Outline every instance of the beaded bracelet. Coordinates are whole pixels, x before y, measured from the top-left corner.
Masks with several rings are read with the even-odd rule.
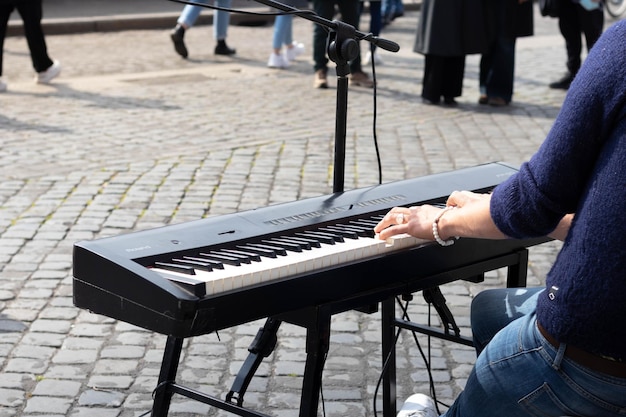
[[[455,206],[447,206],[439,213],[433,222],[432,227],[433,235],[435,240],[439,245],[444,246],[449,246],[455,243],[455,238],[451,238],[444,241],[440,236],[438,230],[438,223],[440,219],[447,211],[455,208]]]

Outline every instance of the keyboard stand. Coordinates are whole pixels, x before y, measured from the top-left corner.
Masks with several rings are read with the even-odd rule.
[[[232,413],[243,417],[269,417],[268,415],[242,407],[244,393],[250,381],[263,358],[271,353],[275,345],[275,336],[282,319],[269,318],[257,336],[259,340],[250,353],[225,400],[214,397],[178,384],[175,381],[184,339],[168,335],[157,386],[155,391],[151,417],[167,417],[173,394],[178,394]],[[329,305],[309,308],[293,313],[286,314],[285,319],[292,323],[307,328],[306,345],[307,356],[305,366],[299,416],[304,417],[316,417],[317,413],[323,371],[330,340],[330,326],[332,311]]]
[[[299,417],[313,417],[317,416],[323,370],[329,347],[332,315],[364,306],[370,306],[377,301],[381,302],[382,358],[388,360],[383,376],[383,417],[395,417],[397,412],[395,332],[398,327],[470,346],[474,346],[471,338],[463,337],[455,331],[452,335],[447,327],[444,331],[437,328],[425,326],[397,318],[395,310],[395,296],[427,290],[442,284],[460,280],[481,281],[487,271],[507,267],[507,287],[525,287],[527,276],[528,249],[523,249],[490,259],[438,274],[413,284],[408,289],[389,288],[385,290],[386,297],[381,298],[381,293],[367,294],[355,298],[308,308],[269,318],[259,332],[250,349],[250,353],[225,400],[220,399],[177,384],[175,380],[184,339],[168,335],[157,387],[154,392],[152,417],[167,417],[173,393],[178,394],[243,417],[270,417],[266,414],[242,407],[243,395],[263,358],[269,356],[276,344],[276,333],[282,321],[287,322],[306,328],[306,356]],[[453,329],[456,324],[449,324]]]

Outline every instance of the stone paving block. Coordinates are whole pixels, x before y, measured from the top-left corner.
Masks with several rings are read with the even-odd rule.
[[[84,408],[78,407],[73,410],[69,417],[118,417],[121,411],[120,409],[103,408],[93,407],[86,407]]]
[[[102,349],[100,353],[100,358],[125,359],[140,358],[144,356],[145,348],[140,346],[120,346],[108,346]]]
[[[122,404],[125,397],[123,393],[111,391],[89,390],[81,392],[78,402],[79,405],[84,406],[120,407]]]
[[[21,390],[12,389],[0,388],[0,406],[5,407],[12,407],[12,408],[21,406],[25,400],[25,392]]]
[[[57,352],[52,359],[52,363],[60,365],[70,365],[89,364],[94,362],[98,356],[98,352],[95,350],[82,349],[80,350],[61,350]]]
[[[53,365],[49,367],[44,375],[45,378],[58,379],[66,379],[85,380],[88,374],[85,366],[77,365],[57,365],[53,364]]]
[[[82,387],[81,382],[75,381],[44,379],[39,381],[31,394],[35,396],[66,397],[76,397]]]
[[[38,319],[31,323],[30,330],[34,332],[39,332],[56,333],[67,334],[70,329],[71,325],[68,321],[64,320],[42,319]]]
[[[96,366],[94,368],[94,374],[128,374],[134,372],[137,368],[138,364],[137,361],[131,360],[119,360],[103,359],[96,362]],[[94,362],[92,359],[92,363]]]

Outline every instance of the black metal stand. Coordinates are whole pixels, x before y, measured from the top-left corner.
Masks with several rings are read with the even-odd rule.
[[[394,417],[397,411],[395,335],[396,329],[401,328],[473,347],[471,338],[463,337],[455,331],[456,325],[433,287],[458,280],[480,281],[485,272],[508,267],[507,287],[521,287],[526,286],[528,249],[514,251],[468,265],[458,267],[424,278],[401,291],[390,289],[384,297],[376,293],[307,308],[268,319],[250,347],[250,356],[240,371],[226,401],[177,384],[175,380],[184,339],[168,336],[157,387],[154,391],[153,417],[167,417],[173,393],[178,394],[240,416],[249,417],[268,417],[268,415],[242,407],[244,392],[262,359],[272,351],[276,342],[276,332],[281,322],[285,321],[307,329],[306,344],[306,358],[299,417],[316,417],[317,413],[324,366],[329,347],[332,315],[376,302],[382,302],[381,319],[382,355],[384,363],[383,384],[383,417]],[[450,323],[444,330],[421,325],[395,317],[395,296],[426,290],[429,298],[439,303],[438,310]]]
[[[243,406],[243,397],[252,378],[264,358],[269,356],[275,348],[277,341],[277,332],[280,325],[281,321],[274,318],[268,318],[264,326],[260,328],[255,338],[248,349],[249,354],[241,368],[229,392],[226,397],[227,402],[235,403],[239,406]]]

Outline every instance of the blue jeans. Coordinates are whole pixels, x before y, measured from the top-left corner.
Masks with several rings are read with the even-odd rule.
[[[214,38],[217,40],[225,40],[227,36],[227,31],[230,19],[230,14],[231,13],[219,10],[214,10],[214,23],[213,28]],[[198,6],[186,5],[183,10],[177,22],[177,23],[182,24],[189,28],[194,25],[201,12],[205,8]],[[216,6],[224,8],[231,8],[231,0],[215,0]],[[198,3],[208,4],[210,0],[193,0]]]
[[[404,8],[402,0],[382,0],[382,15],[383,19],[391,19],[394,14],[399,15],[404,13]]]
[[[293,43],[292,33],[292,29],[293,15],[278,15],[275,19],[274,25],[273,38],[272,45],[273,49],[280,49],[284,45],[289,45]]]
[[[485,320],[483,329],[479,331],[480,337],[488,337],[489,329],[494,330],[496,323],[502,323],[530,308],[530,312],[513,321],[497,333],[480,354],[466,384],[466,388],[443,417],[548,417],[571,416],[606,417],[623,416],[626,411],[626,379],[617,378],[594,372],[582,367],[564,356],[566,345],[562,343],[557,351],[537,330],[534,308],[538,289],[526,294],[515,289],[506,289],[489,300],[496,300],[500,297],[499,307],[481,310],[487,315],[472,313],[472,323],[482,327],[479,323],[481,318]],[[489,317],[496,311],[499,317]],[[502,296],[506,296],[508,301],[503,301]],[[506,306],[517,306],[512,310]],[[521,297],[520,302],[515,297]]]
[[[472,301],[471,311],[470,316],[473,338],[477,353],[479,355],[495,334],[513,321],[523,316],[534,312],[536,307],[537,300],[539,295],[546,288],[540,287],[532,288],[502,288],[483,291],[478,294]]]

